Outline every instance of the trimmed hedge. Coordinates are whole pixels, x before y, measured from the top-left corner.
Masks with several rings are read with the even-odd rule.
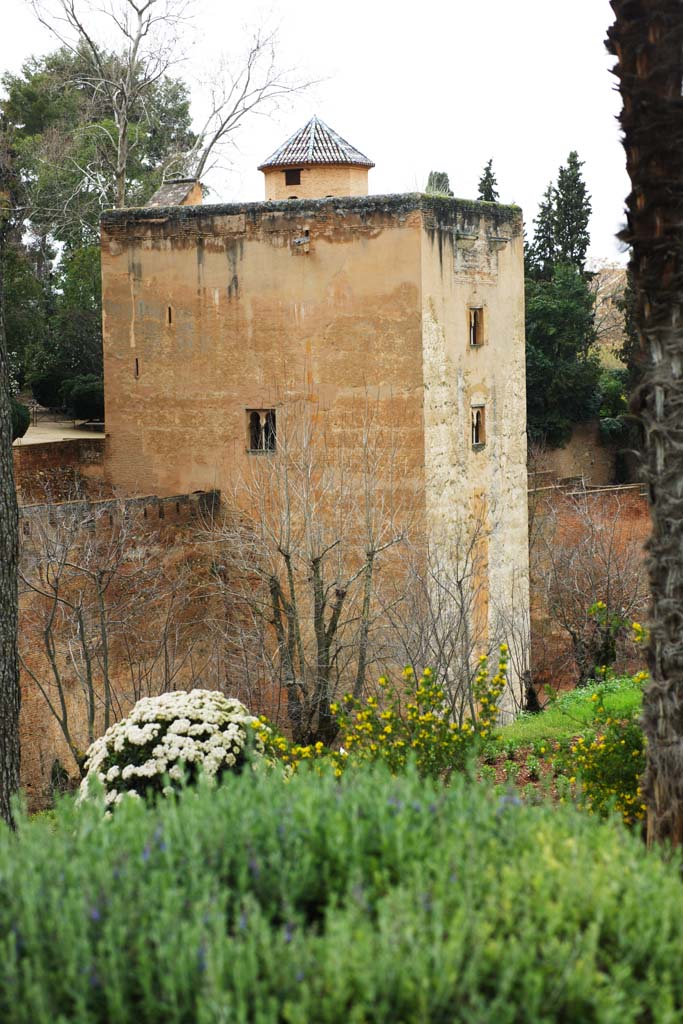
[[[11,407],[12,433],[12,440],[23,437],[26,433],[30,424],[31,416],[29,408],[13,397],[10,399]]]
[[[140,801],[124,802],[112,819],[101,821],[102,808],[61,803],[54,820],[22,820],[17,834],[0,833],[0,1019],[5,1024],[158,1024],[399,1024],[507,1024],[679,1022],[683,1011],[683,892],[675,864],[666,864],[615,822],[601,823],[569,808],[527,806],[457,777],[448,790],[411,772],[396,779],[380,768],[320,777],[302,770],[289,781],[259,772],[227,777],[217,789],[201,786],[148,810]]]

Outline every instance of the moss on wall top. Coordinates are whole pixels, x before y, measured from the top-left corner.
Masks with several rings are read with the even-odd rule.
[[[288,200],[284,201],[144,208],[128,208],[112,210],[104,213],[101,218],[102,227],[123,225],[128,223],[159,222],[189,223],[201,219],[242,214],[252,221],[258,221],[264,214],[275,213],[300,220],[303,213],[320,220],[330,216],[342,217],[351,214],[369,218],[378,214],[392,216],[400,220],[417,210],[422,210],[433,228],[468,230],[469,225],[474,230],[482,217],[496,228],[504,224],[515,233],[522,230],[521,209],[515,206],[414,193],[399,194]]]

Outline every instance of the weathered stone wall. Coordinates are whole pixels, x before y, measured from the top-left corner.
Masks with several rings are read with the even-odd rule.
[[[276,201],[292,199],[316,199],[329,197],[364,196],[368,195],[368,168],[348,165],[323,165],[300,168],[300,185],[286,185],[285,170],[278,168],[264,170],[265,184],[265,197],[267,201]]]
[[[601,441],[598,420],[575,425],[569,442],[564,447],[557,449],[546,449],[534,455],[532,470],[546,475],[548,482],[582,477],[587,485],[595,487],[607,486],[615,483],[615,447],[603,445]]]
[[[295,402],[305,401],[330,435],[350,437],[370,401],[376,421],[388,431],[407,471],[404,488],[417,534],[428,528],[433,539],[482,526],[476,563],[483,580],[478,607],[484,648],[511,632],[504,621],[512,615],[522,632],[528,617],[527,513],[521,213],[517,208],[407,195],[145,210],[123,210],[104,215],[102,226],[103,298],[108,480],[127,494],[152,490],[160,495],[216,487],[228,493],[247,477],[255,460],[269,457],[248,452],[247,411],[275,409],[279,417]],[[472,446],[472,406],[486,407],[486,443]],[[470,347],[469,320],[471,306],[483,308],[483,344]]]
[[[175,493],[216,487],[227,492],[247,472],[254,457],[247,452],[247,410],[274,408],[303,397],[326,414],[329,426],[351,422],[370,397],[383,424],[394,429],[418,476],[422,471],[422,359],[420,337],[420,212],[413,203],[402,204],[380,198],[352,201],[284,204],[121,212],[103,218],[103,297],[108,479],[126,493]],[[293,245],[309,231],[308,245]]]
[[[425,390],[425,455],[428,517],[433,535],[452,536],[466,519],[481,535],[483,569],[488,575],[488,587],[479,600],[488,643],[521,640],[527,629],[528,585],[526,435],[522,228],[519,209],[461,204],[455,206],[435,200],[431,211],[426,211],[422,250],[422,305]],[[482,335],[477,346],[470,344],[470,308],[482,309]],[[472,418],[478,408],[484,411],[484,437],[480,444],[473,443]],[[516,691],[520,680],[512,679]]]

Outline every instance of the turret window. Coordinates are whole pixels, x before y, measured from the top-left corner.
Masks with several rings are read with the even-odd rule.
[[[289,169],[285,171],[285,184],[289,186],[292,185],[300,185],[301,181],[301,169]]]

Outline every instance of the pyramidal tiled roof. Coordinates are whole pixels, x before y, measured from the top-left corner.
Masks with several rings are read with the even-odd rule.
[[[268,168],[301,165],[335,164],[364,166],[370,168],[375,166],[371,160],[351,145],[315,115],[310,121],[293,135],[266,160],[258,167],[259,171]]]

